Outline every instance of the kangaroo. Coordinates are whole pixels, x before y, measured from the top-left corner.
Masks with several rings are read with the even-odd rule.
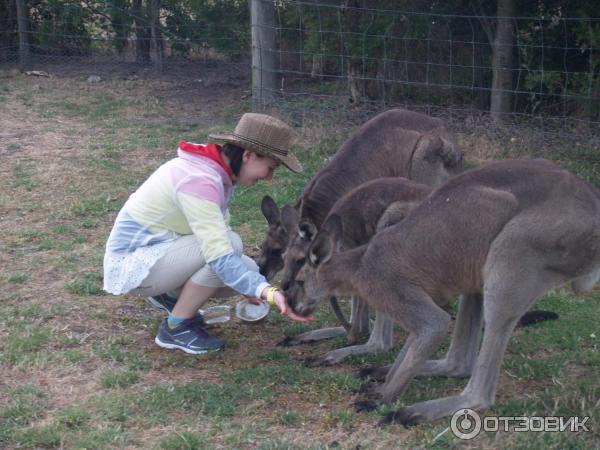
[[[337,201],[328,215],[336,215],[340,217],[342,224],[341,250],[345,251],[366,244],[378,231],[400,222],[434,189],[401,177],[388,177],[369,181],[352,190]],[[308,363],[313,366],[337,364],[350,355],[376,352],[388,350],[393,344],[392,322],[382,314],[377,313],[374,326],[367,343],[360,345],[354,345],[330,351],[320,357],[309,359]],[[558,317],[557,313],[535,310],[524,314],[518,324],[522,325]],[[304,295],[302,279],[297,279],[288,293],[292,299]],[[361,373],[372,378],[378,378],[385,374],[385,369],[363,369]],[[316,227],[306,224],[304,232],[310,239],[317,234]],[[467,361],[476,355],[458,355],[462,359],[460,367],[468,365]],[[458,377],[460,372],[464,376],[469,374],[457,366],[455,372]],[[345,317],[338,318],[343,322]]]
[[[422,114],[402,109],[392,109],[375,116],[360,127],[340,148],[326,167],[317,173],[303,191],[294,206],[287,205],[280,209],[270,197],[265,197],[261,205],[261,210],[270,226],[257,261],[261,273],[269,278],[283,267],[282,288],[289,290],[298,271],[303,266],[310,239],[303,224],[312,224],[318,229],[333,205],[341,196],[365,182],[380,177],[405,177],[436,187],[462,169],[462,155],[454,138],[441,120]],[[353,329],[348,337],[350,342],[356,341],[358,334],[368,334],[368,309],[359,307],[359,299],[352,298],[352,315]],[[346,329],[338,327],[310,332],[286,341],[287,344],[313,341],[346,333]]]
[[[600,190],[547,160],[510,160],[493,163],[457,176],[429,195],[400,222],[380,231],[365,245],[343,251],[343,221],[336,213],[329,216],[311,243],[308,253],[308,261],[296,278],[303,283],[304,297],[295,297],[291,306],[298,314],[307,315],[326,297],[333,294],[357,294],[376,310],[397,322],[408,332],[408,338],[388,372],[384,383],[367,388],[362,401],[356,402],[359,410],[392,403],[403,393],[413,377],[422,374],[457,376],[457,366],[471,374],[466,388],[458,395],[416,403],[388,414],[380,420],[381,424],[394,421],[409,425],[445,417],[462,408],[483,409],[493,406],[502,358],[511,333],[524,313],[540,295],[569,281],[576,294],[591,290],[600,277]],[[461,301],[449,352],[443,360],[428,360],[446,335],[451,317],[441,308],[459,294],[471,294],[468,301]],[[483,324],[483,339],[476,358],[467,358],[468,368],[456,361],[461,354],[476,353]]]
[[[398,222],[427,195],[431,192],[431,187],[400,177],[394,178],[390,177],[371,180],[350,191],[335,203],[330,213],[338,215],[343,223],[342,249],[348,250],[367,243],[379,227],[385,227]],[[310,365],[327,365],[336,364],[352,354],[372,353],[389,349],[393,344],[392,322],[382,315],[377,314],[374,326],[367,343],[360,345],[354,345],[330,351],[321,357],[312,359],[308,361]],[[297,280],[288,291],[288,295],[292,298],[303,295],[303,284],[301,280]],[[317,233],[316,226],[307,223],[303,228],[308,240]],[[357,314],[361,314],[361,308],[364,302],[359,302]],[[345,321],[343,315],[339,321]]]

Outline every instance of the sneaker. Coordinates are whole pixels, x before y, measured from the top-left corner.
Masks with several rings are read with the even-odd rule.
[[[145,299],[146,304],[153,307],[163,310],[167,313],[171,313],[177,301],[177,298],[169,296],[167,293],[149,297]],[[201,325],[206,325],[203,317],[201,313],[197,312],[195,319],[201,322]]]
[[[165,293],[165,294],[156,295],[156,296],[147,297],[145,301],[148,305],[162,310],[168,313],[172,312],[173,309],[178,299],[173,297]]]
[[[199,320],[193,318],[185,321],[175,328],[168,328],[167,319],[163,320],[159,328],[158,333],[155,339],[155,343],[161,347],[169,349],[180,349],[187,353],[194,354],[201,354],[209,352],[219,351],[224,347],[224,343],[219,339],[210,335],[203,329]]]

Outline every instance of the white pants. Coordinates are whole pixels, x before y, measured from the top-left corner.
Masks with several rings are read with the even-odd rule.
[[[197,238],[193,235],[188,235],[179,238],[172,243],[165,255],[152,266],[148,275],[139,286],[129,293],[144,297],[157,295],[171,291],[179,292],[187,280],[191,278],[194,283],[201,286],[220,288],[213,297],[224,298],[239,294],[237,292],[225,286],[221,280],[206,262]],[[248,269],[258,272],[258,266],[252,259],[243,254],[243,245],[239,235],[229,230],[229,235],[235,255],[241,256],[242,261]]]

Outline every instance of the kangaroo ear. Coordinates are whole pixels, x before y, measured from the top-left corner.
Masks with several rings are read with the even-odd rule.
[[[303,219],[298,226],[299,234],[303,240],[312,241],[315,236],[317,232],[316,226],[310,221],[306,219]]]
[[[262,200],[261,205],[261,211],[263,215],[266,219],[269,225],[276,225],[280,223],[280,211],[277,205],[273,199],[269,196],[265,195]]]
[[[308,262],[311,267],[316,268],[321,264],[329,260],[333,251],[333,243],[329,234],[325,231],[320,231],[311,244],[308,250]]]
[[[453,143],[450,137],[442,137],[438,134],[432,133],[424,133],[417,142],[414,148],[410,173],[410,178],[424,184],[435,186],[443,183],[450,177],[451,173],[457,171],[460,167],[462,163],[462,155],[457,145]]]
[[[440,155],[445,167],[449,169],[461,168],[463,161],[463,155],[458,146],[452,139],[447,138],[443,136],[439,136],[442,143],[440,151]]]
[[[295,234],[298,226],[299,219],[299,215],[297,210],[293,207],[289,205],[284,205],[281,210],[281,222],[284,228],[289,235]]]
[[[430,163],[433,163],[441,158],[441,151],[443,143],[439,136],[432,134],[423,134],[420,139],[416,143],[413,155],[413,160],[424,160]]]
[[[339,246],[341,244],[343,233],[343,225],[342,220],[340,216],[334,213],[328,216],[323,224],[321,229],[329,234],[335,245]]]
[[[376,229],[377,233],[383,229],[398,223],[405,219],[409,212],[416,207],[420,203],[414,202],[408,202],[398,201],[390,204],[384,212],[379,219],[377,223]]]

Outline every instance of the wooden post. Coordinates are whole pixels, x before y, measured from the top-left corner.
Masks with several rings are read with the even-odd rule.
[[[30,52],[28,35],[29,25],[29,13],[26,0],[16,0],[16,5],[19,39],[19,65],[22,70],[26,70],[30,68]]]
[[[163,41],[160,20],[160,14],[161,0],[150,0],[148,7],[149,7],[149,14],[151,21],[151,39],[154,52],[154,69],[160,74],[163,70]]]
[[[260,111],[268,104],[273,97],[277,86],[277,71],[275,41],[274,16],[274,7],[273,0],[250,0],[251,16],[252,58],[252,109],[255,111]]]
[[[513,70],[514,66],[513,62],[515,53],[514,45],[515,41],[514,28],[511,17],[515,14],[515,0],[498,0],[497,13],[498,17],[497,21],[495,38],[492,44],[492,60],[493,76],[491,94],[490,113],[494,122],[502,122],[505,116],[512,111],[513,93]]]

